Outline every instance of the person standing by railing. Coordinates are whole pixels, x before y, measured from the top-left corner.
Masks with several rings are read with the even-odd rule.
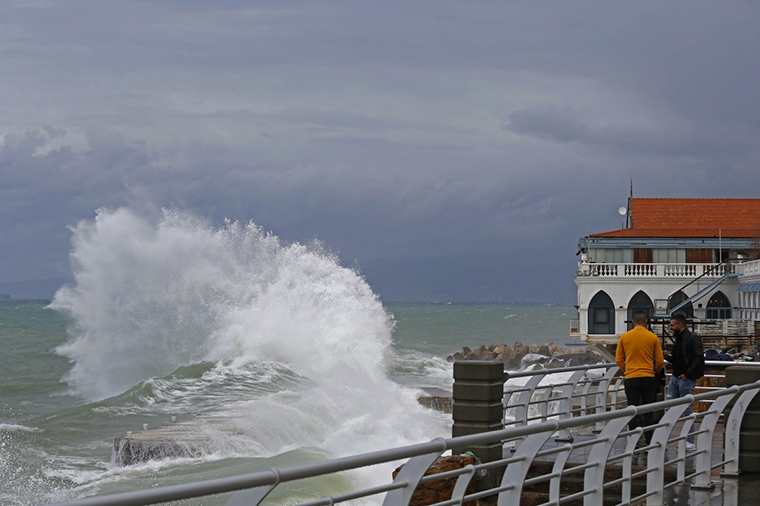
[[[701,338],[686,327],[686,318],[679,313],[671,318],[670,326],[675,338],[673,349],[668,359],[672,366],[672,373],[666,395],[666,399],[674,399],[694,394],[697,379],[703,376],[705,365]],[[686,450],[695,450],[693,431],[694,426],[693,424],[687,439]],[[682,416],[688,416],[692,414],[692,405],[688,405]]]
[[[618,342],[616,353],[616,362],[625,376],[624,387],[628,405],[638,406],[656,402],[656,392],[655,375],[664,367],[664,358],[659,338],[652,332],[647,329],[648,317],[646,311],[634,311],[633,318],[634,328],[621,336]],[[653,412],[643,414],[645,428],[653,424]],[[629,429],[633,430],[639,427],[640,423],[636,415],[629,423]],[[652,434],[649,430],[644,433],[647,444],[651,441]]]

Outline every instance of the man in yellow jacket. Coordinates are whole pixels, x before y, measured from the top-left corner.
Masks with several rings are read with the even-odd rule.
[[[618,342],[616,353],[616,362],[625,376],[624,386],[628,404],[638,406],[656,402],[656,394],[655,375],[663,368],[664,358],[659,338],[653,333],[647,329],[648,317],[645,311],[636,311],[633,315],[634,328],[621,336]],[[653,413],[649,412],[643,415],[645,427],[653,424]],[[633,430],[639,426],[638,415],[629,421],[629,429]],[[644,436],[648,445],[651,440],[651,432],[647,431]]]

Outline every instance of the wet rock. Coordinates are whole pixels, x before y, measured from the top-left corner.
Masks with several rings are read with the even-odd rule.
[[[513,345],[501,344],[480,345],[475,351],[468,347],[463,347],[461,352],[457,352],[446,358],[450,362],[462,360],[478,360],[501,361],[506,369],[524,368],[533,364],[539,364],[548,368],[555,368],[597,364],[605,361],[602,357],[586,348],[578,347],[570,349],[564,348],[554,343],[549,343],[545,345],[539,345],[535,344],[528,346],[516,341]],[[528,355],[534,355],[538,357],[530,357],[526,360]]]
[[[413,494],[409,506],[424,506],[450,500],[458,477],[454,477],[441,480],[431,481],[431,482],[419,485]],[[454,456],[443,456],[438,458],[425,473],[425,476],[438,474],[463,468],[468,465],[476,465],[478,462],[477,458],[469,455],[458,455]],[[466,494],[472,494],[475,490],[475,483],[473,479],[468,485]],[[393,471],[392,475],[394,480],[403,467],[403,465]],[[465,505],[472,505],[474,502],[470,502]]]
[[[422,405],[430,409],[444,413],[452,414],[453,406],[451,396],[421,396],[416,400]]]
[[[150,460],[154,460],[170,458],[189,458],[201,456],[201,451],[192,444],[171,439],[144,440],[126,437],[115,437],[113,445],[113,460],[117,465],[122,466],[145,462]]]
[[[565,367],[565,362],[562,358],[552,357],[544,365],[546,369],[554,369],[561,368]]]
[[[530,365],[537,364],[545,364],[549,362],[550,358],[549,356],[536,353],[530,353],[526,355],[521,359],[521,367],[526,367]]]

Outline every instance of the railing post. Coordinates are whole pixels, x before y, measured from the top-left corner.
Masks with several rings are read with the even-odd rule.
[[[696,457],[696,475],[693,480],[691,488],[695,490],[712,490],[716,485],[711,481],[712,461],[712,444],[715,431],[716,425],[721,414],[729,403],[733,398],[735,394],[730,396],[728,395],[715,399],[703,416],[699,426],[699,431],[706,430],[707,432],[699,434],[696,441],[697,443],[696,447],[699,452]],[[734,388],[738,393],[738,388],[736,386],[728,388]]]
[[[413,495],[422,478],[430,467],[446,449],[445,439],[439,438],[433,441],[440,441],[441,444],[440,449],[434,452],[417,456],[410,459],[399,472],[394,480],[395,483],[405,482],[406,486],[399,489],[391,490],[386,496],[382,506],[394,506],[409,505]]]
[[[600,414],[608,410],[608,396],[612,395],[613,402],[617,402],[617,391],[611,394],[610,389],[611,382],[619,370],[619,366],[612,366],[607,369],[603,377],[600,379],[596,396],[596,408],[595,413]],[[600,432],[603,430],[606,423],[605,421],[600,421],[595,424],[594,432]],[[616,410],[617,406],[613,405],[610,410]]]
[[[604,482],[604,470],[614,444],[619,435],[627,426],[631,418],[638,415],[636,406],[631,406],[619,411],[620,417],[609,420],[599,437],[602,442],[592,447],[586,462],[598,464],[596,466],[586,469],[584,473],[584,489],[594,491],[584,496],[583,506],[598,506],[603,504]],[[636,441],[634,440],[627,445],[630,451],[635,445]],[[628,458],[627,468],[630,476],[630,458]]]
[[[545,376],[545,374],[541,375],[531,376],[516,397],[516,402],[509,408],[513,408],[515,412],[515,426],[525,426],[529,417],[529,411],[530,405],[534,392],[539,384]]]
[[[647,491],[658,491],[655,495],[647,497],[646,506],[661,506],[664,501],[664,465],[668,440],[675,426],[688,406],[693,403],[693,396],[687,396],[682,399],[691,398],[681,403],[677,404],[667,409],[658,423],[659,427],[653,431],[650,444],[655,446],[647,452],[647,468],[654,470],[646,476]],[[678,462],[678,478],[682,480],[685,472],[685,459]],[[686,421],[682,436],[688,434],[689,426],[694,421]],[[685,447],[685,441],[682,440],[679,446],[679,457],[685,456],[682,452]]]
[[[588,370],[588,365],[585,370],[574,372],[568,380],[566,385],[561,388],[559,401],[558,405],[559,419],[571,418],[573,409],[573,395],[578,383],[584,376]],[[557,442],[573,442],[573,437],[569,428],[565,428],[560,430],[555,440]]]
[[[518,460],[509,464],[506,469],[501,480],[501,486],[507,489],[499,493],[497,506],[514,506],[520,504],[522,493],[522,489],[530,467],[538,452],[549,439],[559,425],[557,421],[552,421],[555,428],[547,430],[527,436],[522,445],[516,451],[514,457]]]
[[[454,363],[453,405],[452,410],[453,419],[452,436],[456,437],[503,429],[503,425],[504,366],[502,361],[459,361]],[[483,463],[501,460],[503,453],[503,446],[500,440],[492,443],[476,445],[465,448],[453,448],[452,455],[472,451]],[[493,486],[496,479],[489,470],[489,475],[481,481],[483,486]]]
[[[736,418],[730,419],[726,425],[726,433],[724,437],[727,460],[730,453],[734,454],[738,462],[732,465],[729,463],[724,471],[727,476],[731,473],[746,472],[760,473],[760,459],[755,451],[748,451],[748,448],[756,448],[760,439],[757,432],[760,428],[760,397],[747,396],[742,398],[747,404],[739,407],[744,412],[736,412],[739,414],[738,423]],[[726,368],[726,386],[742,385],[760,381],[760,368],[737,365]],[[729,445],[736,445],[732,449]]]

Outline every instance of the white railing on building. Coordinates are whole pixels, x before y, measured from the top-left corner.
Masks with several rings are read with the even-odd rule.
[[[134,506],[201,497],[232,492],[228,505],[258,505],[274,489],[284,483],[409,459],[395,478],[382,485],[300,503],[309,506],[326,506],[349,501],[363,500],[390,505],[408,505],[418,485],[445,479],[457,479],[451,500],[440,502],[434,506],[451,506],[486,497],[498,496],[498,504],[503,506],[519,504],[524,485],[549,482],[549,505],[582,498],[586,506],[602,506],[605,490],[621,485],[621,505],[645,500],[648,505],[663,504],[664,491],[690,480],[692,489],[711,487],[711,471],[723,468],[724,475],[739,474],[739,431],[744,413],[760,387],[760,382],[709,391],[705,393],[643,406],[618,409],[619,400],[608,392],[618,392],[615,364],[507,374],[507,382],[526,381],[522,387],[507,388],[504,405],[517,411],[514,426],[500,430],[448,439],[439,438],[426,443],[292,467],[272,469],[251,474],[105,496],[92,497],[58,504],[69,506]],[[502,459],[439,474],[424,476],[430,465],[447,450],[500,442],[514,449]],[[529,408],[544,379],[560,374],[566,378],[551,384],[556,397],[550,396],[536,402],[556,402],[558,408],[553,414],[549,408],[533,420]],[[627,430],[628,422],[640,414],[665,410],[662,419],[647,429],[653,431],[651,442],[642,448],[637,446],[643,429]],[[501,479],[490,488],[468,493],[468,485],[480,472],[498,468],[504,469]],[[713,462],[713,438],[719,418],[729,408],[725,429],[723,461]],[[584,475],[583,490],[566,496],[560,494],[561,479],[578,472]],[[528,478],[528,471],[534,460],[550,456],[554,462],[552,472]],[[596,438],[576,442],[562,436],[584,427],[595,427],[600,431]],[[587,461],[581,465],[566,467],[570,454],[578,448],[591,448]],[[707,410],[683,418],[683,411],[694,402],[711,402]],[[621,465],[623,477],[605,482],[605,468],[611,464]],[[646,478],[646,492],[632,498],[632,482],[640,478]],[[693,424],[696,428],[696,450],[686,451],[686,439]],[[665,466],[677,467],[677,479],[666,482]],[[633,467],[634,458],[645,457],[647,466],[637,472]],[[547,449],[545,445],[553,436],[567,443]],[[687,469],[687,459],[695,465]]]
[[[708,277],[720,277],[727,273],[736,273],[738,268],[738,264],[707,264],[685,263],[592,263],[587,265],[588,269],[579,269],[583,273],[589,273],[581,276],[616,277],[677,277],[692,278],[704,275]]]
[[[739,273],[745,276],[756,276],[760,275],[760,260],[754,260],[752,261],[744,262],[736,265],[737,269],[737,273]]]

